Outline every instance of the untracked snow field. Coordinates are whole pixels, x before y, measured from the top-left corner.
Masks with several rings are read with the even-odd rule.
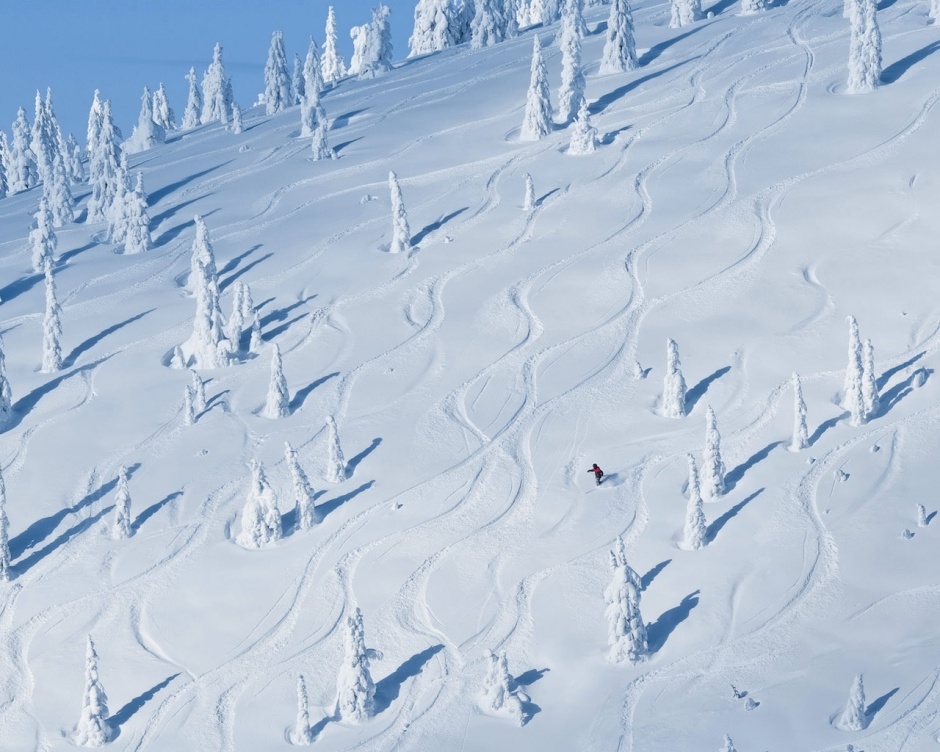
[[[940,530],[938,489],[940,324],[940,55],[926,0],[883,0],[878,16],[884,40],[885,84],[869,95],[845,93],[848,29],[840,0],[784,0],[764,13],[741,17],[737,2],[719,0],[710,19],[670,30],[668,2],[634,2],[639,71],[599,76],[607,8],[590,10],[583,51],[591,115],[603,141],[594,155],[569,156],[565,127],[532,144],[518,141],[534,34],[544,46],[556,102],[560,71],[557,23],[485,50],[455,49],[407,61],[377,80],[345,80],[323,95],[336,161],[313,161],[297,108],[275,117],[247,108],[239,136],[217,124],[171,134],[167,144],[129,157],[149,193],[153,251],[122,256],[106,240],[106,225],[78,222],[60,229],[55,277],[62,309],[64,369],[40,374],[44,285],[31,270],[26,240],[41,187],[0,200],[0,324],[16,419],[0,437],[0,462],[6,482],[13,578],[0,586],[0,750],[67,750],[81,709],[87,634],[95,639],[114,732],[111,748],[125,750],[276,750],[290,747],[299,673],[305,677],[317,750],[571,750],[653,752],[719,749],[727,733],[741,752],[910,752],[937,749],[940,730]],[[196,214],[210,229],[227,316],[236,280],[250,284],[265,342],[259,354],[225,369],[203,370],[209,404],[191,427],[182,418],[189,371],[169,368],[171,352],[191,334],[195,304],[187,286]],[[612,576],[609,553],[620,534],[640,581],[651,656],[637,665],[609,663],[604,592]],[[688,452],[701,457],[709,405],[721,432],[728,491],[705,507],[709,545],[698,551],[681,550]],[[346,617],[361,610],[376,686],[376,715],[356,726],[332,718]],[[881,408],[859,427],[841,406],[850,314],[873,345]],[[263,462],[284,514],[284,539],[257,551],[236,544],[254,459]],[[489,650],[506,652],[510,672],[528,699],[524,726],[478,706]],[[291,442],[316,491],[321,523],[296,533],[283,442]],[[659,412],[668,338],[678,343],[690,414],[671,420]],[[279,344],[291,398],[288,418],[263,418],[273,343]],[[392,255],[388,174],[398,174],[415,249]],[[111,539],[119,466],[128,466],[134,536]],[[836,729],[855,674],[863,674],[868,698],[863,731]],[[794,371],[801,374],[811,446],[791,452]],[[335,416],[349,478],[328,484],[326,418]],[[523,209],[525,173],[535,180],[536,205]],[[596,488],[588,470],[595,461],[610,477]],[[926,507],[927,527],[917,527],[917,503]],[[72,188],[83,209],[89,189]]]

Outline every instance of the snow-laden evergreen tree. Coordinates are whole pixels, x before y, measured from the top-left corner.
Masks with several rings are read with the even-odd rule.
[[[179,345],[175,345],[172,350],[169,367],[177,370],[185,368],[185,358],[182,349]]]
[[[303,68],[303,95],[301,103],[305,107],[315,108],[320,105],[320,97],[323,87],[323,75],[316,41],[311,36]]]
[[[588,34],[588,30],[584,18],[584,14],[585,0],[565,0],[565,14],[571,13],[574,18],[577,31],[580,37],[585,38]]]
[[[196,420],[195,399],[192,388],[187,385],[184,389],[183,411],[182,412],[184,425],[190,426],[195,424]]]
[[[12,389],[6,372],[5,357],[2,341],[0,339],[0,432],[7,430],[10,426],[13,418],[12,409]]]
[[[597,130],[591,123],[586,100],[582,98],[577,117],[571,128],[571,136],[567,154],[572,155],[582,155],[595,153],[598,139]]]
[[[865,406],[863,394],[863,360],[862,347],[857,322],[854,316],[850,315],[847,320],[849,324],[849,337],[848,360],[845,377],[844,388],[843,406],[850,412],[852,425],[858,426],[865,422]]]
[[[193,398],[193,405],[194,409],[201,412],[207,408],[207,401],[205,387],[205,383],[199,375],[194,369],[190,369],[191,381],[191,387]]]
[[[695,22],[701,20],[704,16],[701,5],[701,0],[671,0],[671,13],[670,28],[678,28]]]
[[[241,109],[237,102],[232,101],[232,113],[231,132],[235,135],[241,134],[244,130]]]
[[[290,741],[293,745],[300,746],[306,746],[312,744],[314,737],[310,724],[309,717],[309,708],[308,697],[304,677],[299,674],[297,684],[297,716],[294,728],[290,730],[289,737]]]
[[[93,100],[89,112],[86,136],[86,155],[90,161],[98,149],[101,133],[103,114],[103,104],[100,98],[100,92],[96,89],[93,96]]]
[[[709,406],[706,412],[706,426],[705,445],[703,455],[702,482],[702,494],[704,499],[708,501],[716,501],[725,491],[725,467],[721,457],[720,442],[720,436],[717,426],[715,411]]]
[[[347,73],[363,78],[373,77],[391,69],[392,43],[389,17],[391,12],[387,6],[381,5],[373,10],[371,22],[361,26],[353,27],[350,33],[354,44],[354,53]]]
[[[297,105],[301,104],[305,96],[305,83],[303,71],[303,63],[298,54],[294,53],[293,70],[291,79],[292,95],[292,104]]]
[[[106,694],[99,678],[98,667],[98,656],[90,634],[87,639],[86,654],[85,682],[80,719],[71,739],[76,746],[91,747],[100,747],[109,742],[112,735],[112,729],[110,725]]]
[[[124,223],[125,227],[124,254],[134,254],[144,252],[152,249],[152,237],[150,231],[150,218],[147,211],[148,205],[147,197],[144,190],[142,173],[138,173],[136,177],[135,188],[124,195]]]
[[[524,210],[529,211],[535,208],[536,200],[534,186],[534,182],[531,175],[529,173],[525,173],[524,178],[525,179]]]
[[[845,709],[836,725],[840,729],[846,731],[862,731],[866,726],[866,703],[862,675],[858,674],[854,679]]]
[[[677,343],[671,339],[667,339],[667,359],[661,407],[662,414],[667,417],[674,418],[682,418],[686,413],[686,384],[680,369],[680,363]]]
[[[153,94],[152,110],[154,122],[165,131],[176,129],[175,118],[175,114],[169,103],[167,94],[163,83],[161,82],[158,88]]]
[[[12,141],[10,145],[10,168],[7,173],[10,194],[15,194],[29,189],[38,184],[39,178],[35,156],[30,147],[30,129],[25,110],[21,106],[17,112],[17,116],[12,126]]]
[[[43,194],[46,199],[53,218],[53,225],[58,228],[74,221],[74,201],[69,185],[70,176],[66,160],[66,155],[57,149],[54,153],[52,170],[48,180],[43,185]]]
[[[107,219],[122,178],[120,171],[121,157],[120,130],[114,125],[110,100],[106,100],[102,106],[100,127],[95,144],[95,151],[89,156],[89,179],[92,190],[88,203],[87,222],[95,222]]]
[[[533,36],[533,48],[530,72],[530,80],[523,120],[519,137],[521,141],[534,141],[539,140],[552,131],[552,112],[549,89],[547,70],[542,53],[538,35]]]
[[[34,273],[42,273],[47,262],[54,263],[54,255],[57,248],[57,237],[54,230],[54,219],[45,194],[40,199],[39,207],[34,216],[34,226],[28,237],[32,266]]]
[[[300,465],[296,452],[289,443],[285,441],[285,459],[290,473],[296,513],[296,530],[301,531],[308,530],[321,520],[315,505],[314,493],[305,472]]]
[[[742,15],[747,15],[761,12],[767,9],[767,0],[741,0],[741,11]]]
[[[68,144],[55,113],[52,97],[52,89],[47,87],[44,105],[45,119],[45,123],[48,130],[48,137],[50,142],[54,144],[54,151],[64,157],[67,163],[68,148]]]
[[[126,150],[122,150],[118,170],[114,195],[107,213],[107,217],[109,225],[108,232],[108,237],[111,242],[117,244],[123,243],[126,237],[127,230],[126,213],[126,199],[131,190]]]
[[[202,96],[203,106],[199,121],[203,124],[219,121],[224,125],[228,124],[231,118],[233,97],[230,83],[225,74],[222,58],[222,45],[216,42],[213,52],[213,60],[203,75],[202,84]]]
[[[265,110],[267,115],[275,115],[293,104],[293,94],[291,88],[291,81],[283,39],[283,31],[273,31],[267,61],[264,70],[265,89],[264,94]]]
[[[732,740],[729,735],[725,734],[722,748],[718,752],[737,752]]]
[[[629,0],[613,0],[611,7],[606,35],[606,40],[599,69],[599,73],[615,73],[635,70],[639,65],[636,53],[634,34],[634,23]]]
[[[197,278],[198,272],[197,264],[201,264],[210,280],[217,285],[217,267],[209,231],[207,226],[200,215],[194,216],[195,233],[191,253],[191,269],[189,283],[189,289],[195,293],[198,282]]]
[[[67,138],[66,143],[67,153],[65,157],[67,172],[70,181],[74,183],[83,181],[85,177],[81,154],[81,148],[74,136],[70,133]]]
[[[927,517],[926,508],[921,503],[916,505],[917,522],[917,526],[922,528],[927,527],[929,523]]]
[[[800,378],[798,374],[794,372],[791,378],[794,395],[794,427],[789,449],[794,452],[800,451],[808,446],[807,409],[803,396]]]
[[[283,364],[279,346],[275,343],[272,348],[272,354],[269,385],[265,405],[262,411],[262,416],[272,420],[287,417],[290,413],[290,399],[286,379],[283,372]]]
[[[241,353],[241,340],[247,319],[245,298],[247,291],[247,284],[238,280],[233,286],[232,311],[226,322],[225,335],[231,344],[233,353],[237,355]]]
[[[45,286],[45,311],[43,321],[43,353],[41,371],[46,374],[61,370],[62,364],[61,338],[62,332],[61,317],[60,319],[61,309],[56,298],[56,287],[52,271],[52,263],[47,259],[44,266]]]
[[[880,83],[882,71],[882,39],[877,19],[877,8],[874,0],[854,0],[854,5],[850,15],[850,45],[847,88],[850,93],[861,93],[873,91]]]
[[[119,469],[118,483],[115,498],[115,516],[112,528],[112,538],[117,539],[125,539],[132,536],[132,523],[130,515],[130,494],[128,486],[127,469],[123,464]]]
[[[254,460],[251,464],[252,477],[248,497],[242,513],[241,532],[237,539],[238,543],[247,548],[259,549],[282,538],[282,524],[276,496],[266,478],[262,464]]]
[[[568,0],[561,27],[560,44],[562,60],[561,86],[559,92],[559,112],[563,123],[571,122],[577,115],[584,97],[585,81],[581,64],[581,35],[578,28],[580,4],[577,0]]]
[[[929,10],[928,14],[930,19],[934,24],[940,22],[940,0],[930,0]]]
[[[866,338],[862,348],[862,373],[861,378],[862,404],[865,421],[873,419],[877,414],[879,407],[879,399],[877,379],[874,368],[874,357],[872,341]]]
[[[400,187],[396,173],[392,170],[389,174],[389,184],[392,214],[392,239],[389,250],[392,253],[403,253],[411,250],[410,229]]]
[[[414,12],[414,25],[412,34],[409,40],[409,57],[431,53],[455,46],[458,42],[458,7],[450,0],[418,0]]]
[[[608,642],[610,646],[607,658],[614,663],[628,662],[635,665],[645,659],[649,653],[647,630],[640,613],[640,599],[641,583],[639,575],[627,564],[622,538],[618,537],[615,548],[610,553],[610,561],[614,571],[613,577],[604,594],[607,605],[606,613],[608,624]]]
[[[6,510],[6,495],[5,482],[2,473],[0,473],[0,582],[8,582],[11,578],[11,558],[9,546],[9,522]]]
[[[193,335],[187,345],[193,359],[193,366],[201,368],[216,368],[227,365],[232,348],[224,336],[224,323],[219,304],[218,274],[208,230],[202,218],[198,214],[195,218],[196,232],[192,249],[190,283],[196,299],[196,312]]]
[[[325,30],[325,38],[321,60],[321,70],[324,83],[333,84],[346,75],[345,63],[337,48],[337,32],[335,14],[333,6],[329,6]]]
[[[509,672],[506,651],[500,651],[498,655],[488,650],[484,653],[484,657],[487,662],[487,668],[480,696],[480,706],[484,711],[515,719],[522,725],[525,721],[525,715],[522,700],[519,696],[514,682]]]
[[[457,44],[462,44],[466,42],[470,42],[472,37],[472,23],[475,13],[475,0],[455,0],[454,4],[456,9],[455,18],[455,38]]]
[[[264,340],[261,334],[260,321],[257,310],[252,307],[252,316],[249,343],[249,352],[252,354],[258,354],[262,348]]]
[[[312,136],[311,143],[311,147],[312,159],[316,161],[327,159],[336,159],[336,152],[329,146],[327,134],[328,132],[328,124],[325,118],[321,118],[318,123]]]
[[[328,458],[325,476],[326,481],[332,483],[337,483],[345,481],[347,477],[346,472],[346,465],[339,439],[337,426],[334,417],[331,415],[326,418],[326,423],[328,431]]]
[[[0,131],[0,198],[5,198],[9,193],[9,186],[7,178],[8,168],[10,163],[9,154],[9,148],[7,138],[5,132]]]
[[[141,107],[137,124],[134,128],[130,137],[123,145],[125,151],[132,154],[147,150],[165,142],[165,129],[157,123],[154,117],[153,96],[149,88],[145,86],[141,99]]]
[[[38,89],[35,95],[35,110],[34,121],[30,133],[30,149],[35,158],[37,172],[39,181],[45,183],[51,180],[52,174],[54,157],[57,147],[54,137],[53,128],[48,116],[44,102]]]
[[[353,614],[347,616],[344,637],[344,656],[337,679],[337,694],[335,704],[334,715],[344,722],[355,723],[363,722],[373,715],[375,688],[370,671],[370,661],[374,658],[381,658],[381,654],[365,647],[363,620],[361,610],[357,607]]]
[[[188,83],[188,92],[187,103],[184,112],[181,127],[184,129],[191,129],[196,127],[200,124],[201,114],[203,107],[202,95],[198,82],[198,78],[194,67],[191,67],[188,73],[185,77]]]
[[[515,3],[511,0],[475,0],[475,14],[471,22],[471,48],[478,49],[491,46],[516,36],[518,32],[518,22],[515,9]]]
[[[699,550],[707,544],[707,527],[703,509],[703,501],[701,493],[698,472],[694,458],[690,453],[688,457],[688,468],[689,472],[688,489],[689,497],[681,547],[686,550]]]

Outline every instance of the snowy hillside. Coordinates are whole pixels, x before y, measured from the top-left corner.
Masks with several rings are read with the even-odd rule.
[[[535,34],[541,40],[556,106],[561,64],[556,23],[483,50],[460,47],[408,60],[374,80],[345,79],[322,96],[337,159],[315,161],[296,106],[272,117],[244,101],[242,134],[215,124],[170,134],[167,143],[128,157],[148,191],[154,249],[127,256],[107,241],[107,223],[78,221],[59,229],[54,277],[61,309],[63,370],[41,373],[44,276],[33,271],[26,241],[42,188],[0,199],[0,330],[13,397],[13,423],[0,437],[12,563],[10,583],[0,583],[0,750],[71,750],[85,685],[87,637],[92,635],[110,715],[111,748],[126,750],[279,750],[295,739],[298,675],[304,676],[314,746],[322,750],[720,750],[728,734],[739,752],[931,751],[940,733],[940,519],[937,493],[940,235],[940,55],[926,0],[882,0],[883,85],[870,94],[846,93],[849,28],[841,0],[783,0],[765,12],[741,16],[738,1],[718,0],[709,18],[672,30],[668,2],[639,0],[633,4],[639,70],[600,75],[608,9],[590,9],[583,47],[589,111],[601,141],[593,155],[569,155],[570,130],[561,126],[538,142],[519,140]],[[192,376],[170,362],[194,331],[194,215],[202,216],[214,249],[224,316],[240,283],[249,284],[264,342],[227,368],[199,369],[207,404],[187,426],[183,396]],[[611,565],[619,535],[637,580],[649,651],[644,660],[611,662],[605,589],[630,574]],[[346,624],[359,608],[375,686],[374,715],[357,725],[333,715],[345,651],[360,638]],[[726,472],[724,493],[704,503],[705,528],[696,551],[686,535],[688,454],[694,455],[707,496],[706,415],[713,408]],[[879,405],[867,421],[853,421],[843,404],[851,314],[872,346]],[[256,549],[241,544],[254,462],[261,462],[282,514],[281,539]],[[526,723],[483,707],[490,652],[506,652],[512,696]],[[669,418],[662,400],[668,339],[675,340],[687,389],[681,418]],[[320,522],[300,531],[286,441],[313,488]],[[398,175],[413,251],[393,254],[389,171]],[[279,346],[288,392],[287,417],[265,417],[274,346]],[[789,452],[794,425],[793,371],[802,379],[809,447]],[[112,537],[120,467],[127,466],[131,537]],[[838,729],[856,674],[865,678],[860,731]],[[330,417],[335,418],[345,480],[332,479]],[[91,189],[80,183],[72,189],[84,214]],[[526,173],[534,182],[535,205],[524,209]],[[588,470],[596,461],[608,475],[597,488]]]

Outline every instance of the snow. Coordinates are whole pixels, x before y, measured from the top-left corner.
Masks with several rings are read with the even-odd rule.
[[[528,143],[518,139],[535,33],[541,41],[551,87],[561,80],[557,21],[479,51],[460,46],[399,63],[379,79],[343,80],[321,95],[337,159],[314,161],[295,106],[273,116],[245,107],[242,135],[215,123],[167,133],[167,142],[128,158],[148,189],[153,248],[128,256],[106,240],[106,223],[80,221],[57,228],[56,297],[61,310],[61,371],[41,373],[44,276],[31,271],[28,235],[43,190],[37,186],[0,200],[0,327],[14,410],[0,441],[11,559],[10,582],[0,584],[0,745],[6,750],[69,750],[82,712],[87,638],[94,635],[97,677],[106,691],[111,749],[285,749],[296,726],[301,674],[313,744],[323,750],[617,749],[650,752],[720,748],[727,734],[738,750],[928,750],[936,748],[938,588],[935,458],[940,446],[938,266],[938,56],[927,3],[892,3],[878,11],[884,59],[883,84],[864,96],[846,93],[849,29],[839,0],[795,0],[743,17],[736,2],[711,5],[715,16],[673,31],[666,1],[632,2],[639,70],[598,76],[608,7],[589,6],[582,56],[597,151],[571,159],[567,127]],[[169,363],[193,330],[196,301],[188,281],[197,214],[212,236],[221,313],[229,314],[238,281],[252,287],[240,332],[245,342],[255,308],[262,343],[217,368],[199,368],[207,406],[186,426],[181,406],[192,374]],[[640,582],[649,656],[640,663],[610,663],[605,598],[617,535]],[[158,76],[127,69],[133,118],[142,88],[164,82],[179,113],[190,64],[200,77],[218,40],[239,101],[247,103],[260,87],[270,25],[250,73],[224,33],[201,42],[199,61],[167,55]],[[704,507],[708,546],[681,550],[688,453],[701,454],[709,404],[720,422],[726,494]],[[354,725],[334,716],[347,618],[360,608],[373,661],[373,715]],[[872,343],[879,409],[857,427],[841,407],[848,314]],[[503,653],[527,723],[480,710],[489,655]],[[667,419],[660,410],[668,338],[680,343],[685,415]],[[238,545],[254,462],[264,465],[261,548]],[[388,174],[402,175],[412,251],[392,255]],[[288,378],[289,414],[275,421],[260,416],[276,343]],[[309,480],[320,522],[299,532],[286,441]],[[132,498],[130,538],[112,538],[118,475],[124,465]],[[865,676],[862,730],[837,729],[855,676]],[[800,374],[809,446],[792,453],[794,370]],[[53,84],[59,120],[84,121],[96,82],[88,80],[77,118]],[[329,417],[335,420],[345,478],[331,484]],[[89,187],[74,185],[77,216],[86,213]],[[610,475],[598,488],[586,471],[594,461]],[[536,188],[532,207],[523,211],[527,172]],[[308,27],[322,44],[321,14]]]

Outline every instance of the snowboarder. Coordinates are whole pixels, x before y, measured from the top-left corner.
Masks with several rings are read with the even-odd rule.
[[[593,472],[595,476],[596,485],[600,486],[604,475],[602,470],[595,462],[592,468],[587,472]]]

